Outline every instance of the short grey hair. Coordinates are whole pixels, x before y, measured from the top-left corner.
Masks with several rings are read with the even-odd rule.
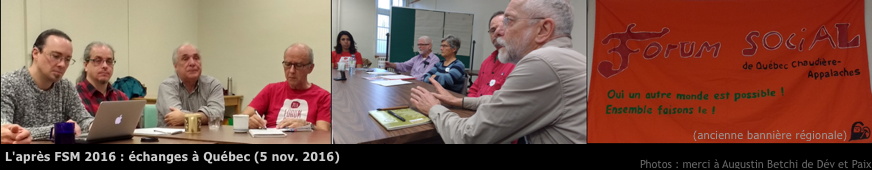
[[[303,43],[295,43],[293,44],[287,48],[286,48],[284,52],[287,52],[289,49],[294,48],[301,48],[305,49],[310,60],[310,64],[314,64],[314,57],[313,50],[307,45]]]
[[[112,55],[114,59],[114,56],[115,52],[113,47],[109,44],[98,41],[96,41],[89,43],[85,48],[83,58],[83,63],[88,62],[90,59],[90,54],[93,48],[98,47],[102,47],[104,46],[110,49]],[[77,82],[81,82],[85,80],[87,74],[83,67],[82,73],[78,79],[77,78]]]
[[[417,39],[419,40],[422,40],[432,43],[432,39],[428,36],[424,35],[426,36],[421,36]]]
[[[442,40],[442,42],[447,42],[450,47],[456,50],[457,50],[460,48],[461,42],[458,38],[454,36],[449,34],[447,37]],[[456,55],[456,52],[455,53]]]
[[[178,61],[178,52],[181,47],[188,46],[188,45],[194,47],[199,53],[199,49],[194,45],[190,43],[184,43],[180,45],[173,51],[173,52],[171,60],[172,60],[172,63],[175,67],[175,65]]]
[[[554,36],[559,37],[571,37],[571,33],[573,25],[573,8],[571,4],[566,0],[528,0],[522,5],[522,9],[524,10],[533,17],[537,17],[550,18],[554,20],[555,24],[555,32]]]

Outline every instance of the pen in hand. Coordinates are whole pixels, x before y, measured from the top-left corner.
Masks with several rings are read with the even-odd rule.
[[[256,114],[258,118],[262,120],[264,121],[262,122],[264,122],[260,128],[260,129],[264,129],[268,128],[266,126],[266,122],[265,118],[261,117],[258,111],[256,109],[255,111],[255,116]]]

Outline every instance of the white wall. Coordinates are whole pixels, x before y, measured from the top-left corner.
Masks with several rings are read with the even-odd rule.
[[[371,61],[375,61],[376,40],[377,28],[377,11],[376,0],[332,0],[332,16],[332,29],[330,39],[331,44],[329,51],[333,51],[332,48],[336,43],[336,36],[340,31],[345,30],[350,32],[354,38],[357,45],[358,52],[365,58],[369,59]],[[329,53],[324,57],[328,57],[328,61],[329,63]]]
[[[147,97],[157,98],[159,84],[170,75],[175,74],[171,60],[173,50],[186,41],[198,45],[198,8],[199,0],[130,0],[129,5],[129,44],[130,48],[129,53],[130,58],[123,62],[129,65],[129,76],[133,76],[142,82],[148,89]],[[114,77],[128,76],[116,71]]]
[[[0,39],[0,56],[2,56],[2,62],[0,62],[0,73],[6,73],[14,71],[21,68],[26,65],[26,58],[30,55],[27,55],[29,45],[26,45],[25,41],[25,4],[24,0],[4,0],[0,2],[0,13],[2,13],[0,20]]]
[[[73,58],[77,61],[69,67],[65,73],[64,77],[73,82],[80,76],[83,69],[83,54],[85,46],[93,41],[100,41],[112,45],[115,51],[115,58],[118,62],[114,67],[114,76],[129,75],[129,58],[128,7],[128,1],[108,0],[79,0],[75,1],[43,0],[40,5],[41,20],[29,20],[26,22],[34,22],[40,25],[35,29],[39,31],[54,28],[61,30],[68,34],[72,40],[73,50]],[[38,34],[29,35],[28,41],[31,45]]]
[[[231,0],[210,0],[200,1],[199,30],[199,45],[203,61],[204,73],[218,78],[227,87],[227,77],[232,77],[234,93],[244,96],[245,107],[267,84],[285,81],[283,69],[281,63],[285,49],[295,42],[308,44],[312,49],[315,56],[315,64],[314,71],[308,77],[309,81],[329,91],[331,90],[330,51],[330,13],[327,9],[331,1],[289,0],[249,0],[245,1]]]

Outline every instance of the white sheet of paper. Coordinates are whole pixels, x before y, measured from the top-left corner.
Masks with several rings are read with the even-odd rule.
[[[416,78],[411,76],[405,75],[391,75],[387,76],[379,76],[385,79],[396,80],[414,79]]]
[[[379,80],[377,81],[371,81],[372,83],[384,86],[392,86],[406,84],[411,84],[411,82],[400,80]]]
[[[176,134],[184,132],[184,129],[163,128],[143,128],[141,129],[135,129],[134,132],[135,135],[169,135]]]

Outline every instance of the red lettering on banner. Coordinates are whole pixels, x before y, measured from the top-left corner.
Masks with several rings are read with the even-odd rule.
[[[611,33],[602,40],[601,44],[607,44],[613,39],[617,39],[620,44],[614,48],[608,50],[608,53],[618,53],[621,57],[621,63],[617,69],[613,69],[614,64],[612,61],[606,60],[599,63],[598,72],[604,77],[609,78],[625,70],[629,67],[629,58],[632,53],[638,53],[640,49],[632,49],[627,45],[627,41],[631,40],[640,41],[663,37],[669,32],[669,28],[662,28],[661,32],[633,32],[632,28],[636,26],[635,24],[629,24],[625,32]],[[667,48],[663,51],[663,45],[659,42],[652,42],[645,47],[645,50],[642,55],[644,59],[649,60],[656,58],[661,52],[665,51],[664,58],[668,58],[673,50],[678,49],[681,58],[701,58],[703,52],[713,52],[713,58],[717,58],[721,46],[720,42],[712,44],[704,41],[694,54],[697,42],[684,41],[677,44],[666,44]]]
[[[859,33],[849,40],[848,27],[851,25],[847,23],[835,23],[837,37],[832,37],[826,27],[822,25],[815,33],[815,37],[807,50],[812,50],[818,41],[828,41],[832,49],[841,49],[856,48],[860,46],[860,38]],[[796,33],[792,33],[785,41],[782,34],[776,31],[770,31],[763,36],[761,42],[763,47],[770,51],[774,51],[781,47],[782,43],[788,50],[793,50],[798,48],[798,51],[802,52],[805,39],[801,38],[798,45],[793,43],[793,39],[796,35]],[[757,43],[754,40],[755,37],[760,37],[760,32],[756,31],[752,31],[747,34],[745,40],[751,46],[748,48],[744,48],[741,53],[745,56],[752,56],[756,54],[758,47]],[[775,42],[775,39],[769,37],[777,37],[777,42],[773,45],[771,41]],[[805,27],[800,31],[805,32]]]
[[[847,33],[848,31],[848,27],[851,25],[848,23],[839,23],[835,25],[837,29],[838,39],[838,47],[842,49],[851,48],[856,48],[860,46],[860,36],[859,34],[855,36],[849,42]]]
[[[629,24],[625,32],[619,33],[614,33],[610,34],[603,39],[601,43],[604,44],[610,43],[612,39],[617,39],[620,44],[616,47],[609,50],[608,49],[608,53],[618,53],[621,57],[621,63],[618,69],[612,69],[614,65],[611,61],[604,61],[600,62],[598,70],[601,75],[607,78],[611,77],[623,71],[629,67],[629,55],[633,53],[637,53],[640,51],[638,49],[634,50],[629,48],[626,41],[632,40],[639,41],[662,37],[669,32],[669,28],[663,28],[661,32],[657,33],[653,32],[632,32],[631,29],[637,25],[635,24]]]
[[[837,48],[836,47],[836,46],[830,35],[826,29],[825,26],[821,26],[818,30],[813,41],[809,48],[811,51],[817,42],[825,39],[828,40],[828,41],[833,49]]]

